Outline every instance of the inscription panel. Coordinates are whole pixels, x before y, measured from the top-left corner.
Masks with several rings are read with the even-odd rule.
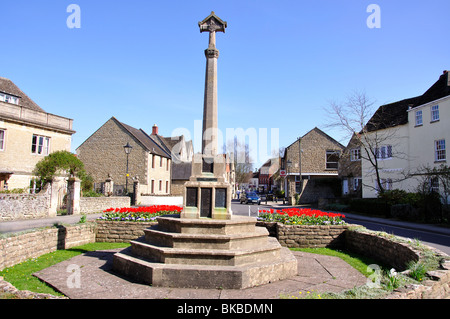
[[[216,188],[215,197],[215,207],[220,208],[226,208],[227,189],[225,188]]]
[[[201,199],[200,216],[203,217],[208,217],[208,218],[212,217],[212,188],[202,188],[201,191]]]
[[[193,207],[197,207],[198,199],[198,190],[197,188],[189,187],[186,190],[186,206]]]

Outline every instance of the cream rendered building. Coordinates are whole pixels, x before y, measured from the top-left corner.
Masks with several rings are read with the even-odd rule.
[[[54,151],[63,150],[71,151],[71,137],[75,132],[72,128],[74,120],[47,113],[34,102],[10,80],[0,77],[0,190],[29,188],[33,176],[32,172],[37,162]]]
[[[448,146],[450,142],[450,81],[448,72],[444,71],[437,82],[426,91],[423,95],[380,107],[368,124],[383,125],[370,131],[371,136],[377,135],[380,142],[377,147],[377,151],[380,177],[385,189],[400,189],[410,192],[415,192],[420,184],[427,177],[423,175],[424,168],[434,168],[443,164],[448,165]],[[376,185],[375,170],[368,160],[362,159],[363,197],[368,198],[377,197],[378,193]],[[434,185],[437,191],[440,185]]]

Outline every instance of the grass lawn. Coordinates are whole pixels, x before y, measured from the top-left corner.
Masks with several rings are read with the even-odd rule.
[[[340,258],[349,264],[354,268],[360,272],[367,277],[373,272],[370,268],[368,272],[368,265],[375,264],[379,263],[370,258],[355,254],[347,251],[335,250],[327,248],[291,248],[291,250],[317,254],[338,257]]]
[[[4,280],[10,283],[20,290],[26,290],[38,293],[42,293],[51,294],[57,296],[63,296],[31,274],[49,267],[58,263],[76,256],[90,251],[114,249],[117,248],[123,248],[130,245],[127,243],[91,243],[65,250],[60,250],[27,260],[11,267],[6,268],[0,271],[0,276],[4,277]],[[0,299],[2,299],[2,294],[0,291]]]

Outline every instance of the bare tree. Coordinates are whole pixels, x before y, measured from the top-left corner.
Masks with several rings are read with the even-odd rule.
[[[223,147],[226,149],[226,153],[230,154],[230,160],[233,161],[235,169],[235,177],[236,183],[240,184],[249,182],[252,176],[253,168],[253,162],[250,156],[250,149],[249,145],[239,141],[236,136],[233,141],[228,141],[227,145]]]
[[[406,156],[398,149],[394,152],[394,146],[386,147],[386,143],[392,143],[395,137],[398,141],[401,137],[396,135],[398,130],[396,129],[398,118],[391,113],[395,108],[390,105],[381,106],[379,109],[374,108],[375,102],[366,96],[365,92],[354,91],[351,95],[349,95],[344,103],[340,103],[332,101],[326,109],[329,119],[326,127],[339,130],[345,134],[345,138],[355,138],[360,146],[360,158],[368,162],[372,168],[371,173],[375,173],[376,186],[364,184],[364,186],[377,189],[379,193],[384,193],[386,186],[380,175],[380,159],[394,156],[399,157]],[[401,102],[407,103],[407,100]]]

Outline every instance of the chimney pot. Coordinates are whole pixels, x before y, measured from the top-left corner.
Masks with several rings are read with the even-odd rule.
[[[158,135],[158,127],[155,123],[152,128],[152,135]]]

